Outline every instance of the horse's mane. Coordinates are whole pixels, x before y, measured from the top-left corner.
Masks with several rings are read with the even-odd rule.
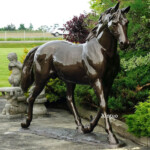
[[[97,24],[90,32],[87,37],[86,40],[87,41],[88,41],[94,38],[95,36],[96,38],[96,34],[97,32],[96,31],[99,25],[100,24]],[[112,7],[108,9],[103,13],[100,14],[102,15],[100,15],[98,23],[99,23],[103,23],[103,16],[104,18],[106,14],[107,15],[109,13],[111,13]]]
[[[115,6],[108,9],[103,13],[101,14],[97,25],[93,28],[89,34],[86,39],[86,41],[88,41],[94,38],[94,36],[95,38],[97,33],[97,29],[100,23],[101,24],[103,25],[104,22],[102,21],[105,21],[105,18],[107,14],[110,14],[111,15],[118,10],[120,2],[118,2]],[[102,27],[100,31],[98,32],[102,32],[104,28]]]

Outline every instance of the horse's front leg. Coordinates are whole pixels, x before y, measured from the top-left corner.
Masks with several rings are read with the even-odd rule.
[[[98,98],[100,101],[100,106],[101,110],[103,113],[105,121],[105,129],[108,134],[108,139],[111,145],[112,144],[117,144],[118,142],[118,141],[112,130],[111,124],[110,123],[109,118],[107,114],[107,106],[105,98],[106,97],[108,96],[104,96],[104,91],[102,81],[99,79],[98,79],[94,82],[93,87],[94,89]]]
[[[81,119],[76,108],[74,100],[74,94],[75,84],[67,83],[66,82],[67,90],[67,100],[69,107],[73,114],[75,119],[75,124],[76,122],[78,131],[83,133],[83,128],[84,128],[82,124]]]
[[[28,115],[26,119],[26,123],[21,123],[21,127],[24,128],[28,128],[29,127],[32,120],[33,112],[33,105],[36,98],[43,89],[44,86],[40,85],[35,85],[35,86],[32,93],[27,100],[28,102]]]

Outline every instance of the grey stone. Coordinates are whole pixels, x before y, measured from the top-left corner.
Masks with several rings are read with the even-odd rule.
[[[51,128],[39,128],[33,127],[35,128],[30,128],[29,130],[25,129],[21,129],[20,132],[26,133],[30,133],[35,134],[40,136],[44,136],[48,138],[52,138],[61,140],[65,140],[74,142],[85,143],[94,145],[98,145],[102,148],[116,148],[125,146],[125,143],[119,141],[120,144],[116,145],[110,145],[107,141],[107,136],[106,134],[98,133],[90,133],[86,134],[78,133],[77,130],[73,129],[61,128],[49,127]]]
[[[20,87],[19,88],[21,78],[21,74],[22,64],[18,61],[17,54],[15,53],[9,53],[7,58],[10,62],[8,66],[9,70],[12,71],[12,72],[8,80],[12,87],[4,87],[0,88],[0,92],[4,95],[7,100],[7,101],[2,111],[2,115],[1,113],[0,118],[11,118],[15,117],[22,116],[22,114],[26,113],[27,111],[26,97],[24,95]],[[12,116],[13,115],[15,116]]]
[[[61,138],[50,137],[50,130],[54,129],[58,131],[59,131],[60,129],[63,134],[60,135],[64,135],[70,131],[76,134],[76,125],[74,124],[74,120],[72,115],[66,111],[65,110],[53,109],[49,109],[48,112],[52,115],[44,117],[39,116],[33,119],[33,121],[28,131],[21,131],[20,124],[23,120],[22,118],[18,119],[13,119],[7,120],[9,119],[1,120],[0,118],[0,150],[100,150],[104,149],[107,150],[110,148],[104,148],[99,144],[94,143],[85,141],[83,142],[75,140],[68,140],[61,137]],[[147,149],[136,144],[127,139],[122,138],[118,136],[119,139],[125,143],[126,143],[126,146],[122,148],[117,148],[117,150],[136,150],[134,149],[141,150],[147,150]],[[104,135],[104,139],[106,138],[105,134],[106,136],[105,130],[101,127],[97,126],[94,131],[95,134],[99,136],[100,135]],[[5,99],[0,99],[1,103],[2,101],[3,107],[4,105]],[[88,123],[87,121],[83,119],[84,124]],[[32,133],[34,128],[35,130],[36,133]],[[89,139],[93,139],[92,134]],[[77,136],[81,135],[77,133]],[[45,132],[42,134],[43,130]],[[82,139],[84,139],[82,136],[81,134]],[[1,112],[1,107],[0,110]]]
[[[2,115],[17,115],[18,117],[18,114],[26,113],[27,109],[26,101],[26,97],[24,96],[20,87],[2,87],[4,88],[0,88],[0,92],[3,92],[3,95],[5,92],[5,97],[7,100],[6,104],[5,105],[5,106],[2,111]],[[19,98],[22,97],[21,98],[21,102]],[[9,118],[8,116],[7,118]],[[19,99],[19,102],[18,100]]]
[[[113,118],[109,118],[113,128],[113,131],[123,137],[131,140],[138,144],[145,146],[150,147],[150,138],[146,137],[142,137],[140,138],[136,137],[132,134],[128,132],[128,128],[126,124],[123,122],[119,120]],[[86,119],[90,119],[89,118],[90,115],[95,116],[96,114],[96,112],[94,111],[88,110],[83,108],[78,105],[78,107],[77,107],[81,116]],[[101,118],[98,123],[98,125],[103,126],[101,127],[105,127],[104,118]]]
[[[36,99],[34,103],[33,110],[33,115],[42,115],[47,114],[47,109],[44,104],[45,104],[46,100],[47,101],[45,93],[45,89],[43,89],[43,90]],[[29,91],[29,94],[32,94],[33,90],[33,88],[36,86],[32,86]]]
[[[14,87],[16,87],[20,85],[21,75],[22,64],[18,61],[17,54],[15,53],[9,53],[7,57],[10,62],[8,66],[9,70],[12,71],[12,72],[8,80],[10,84]]]

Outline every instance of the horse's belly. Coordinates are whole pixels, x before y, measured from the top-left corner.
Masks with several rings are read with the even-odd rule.
[[[89,84],[89,81],[84,68],[83,67],[82,62],[77,62],[73,64],[74,63],[66,63],[59,61],[55,61],[53,62],[54,66],[54,67],[58,77],[63,80],[67,82],[70,82],[80,84]]]
[[[70,82],[78,84],[89,84],[89,81],[87,76],[80,70],[76,70],[76,69],[72,67],[73,68],[68,68],[60,69],[62,70],[58,72],[58,77],[63,80],[67,82]]]

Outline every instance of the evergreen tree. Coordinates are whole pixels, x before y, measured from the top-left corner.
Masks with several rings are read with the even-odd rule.
[[[20,24],[19,28],[17,29],[20,30],[26,30],[25,25],[24,24]]]

